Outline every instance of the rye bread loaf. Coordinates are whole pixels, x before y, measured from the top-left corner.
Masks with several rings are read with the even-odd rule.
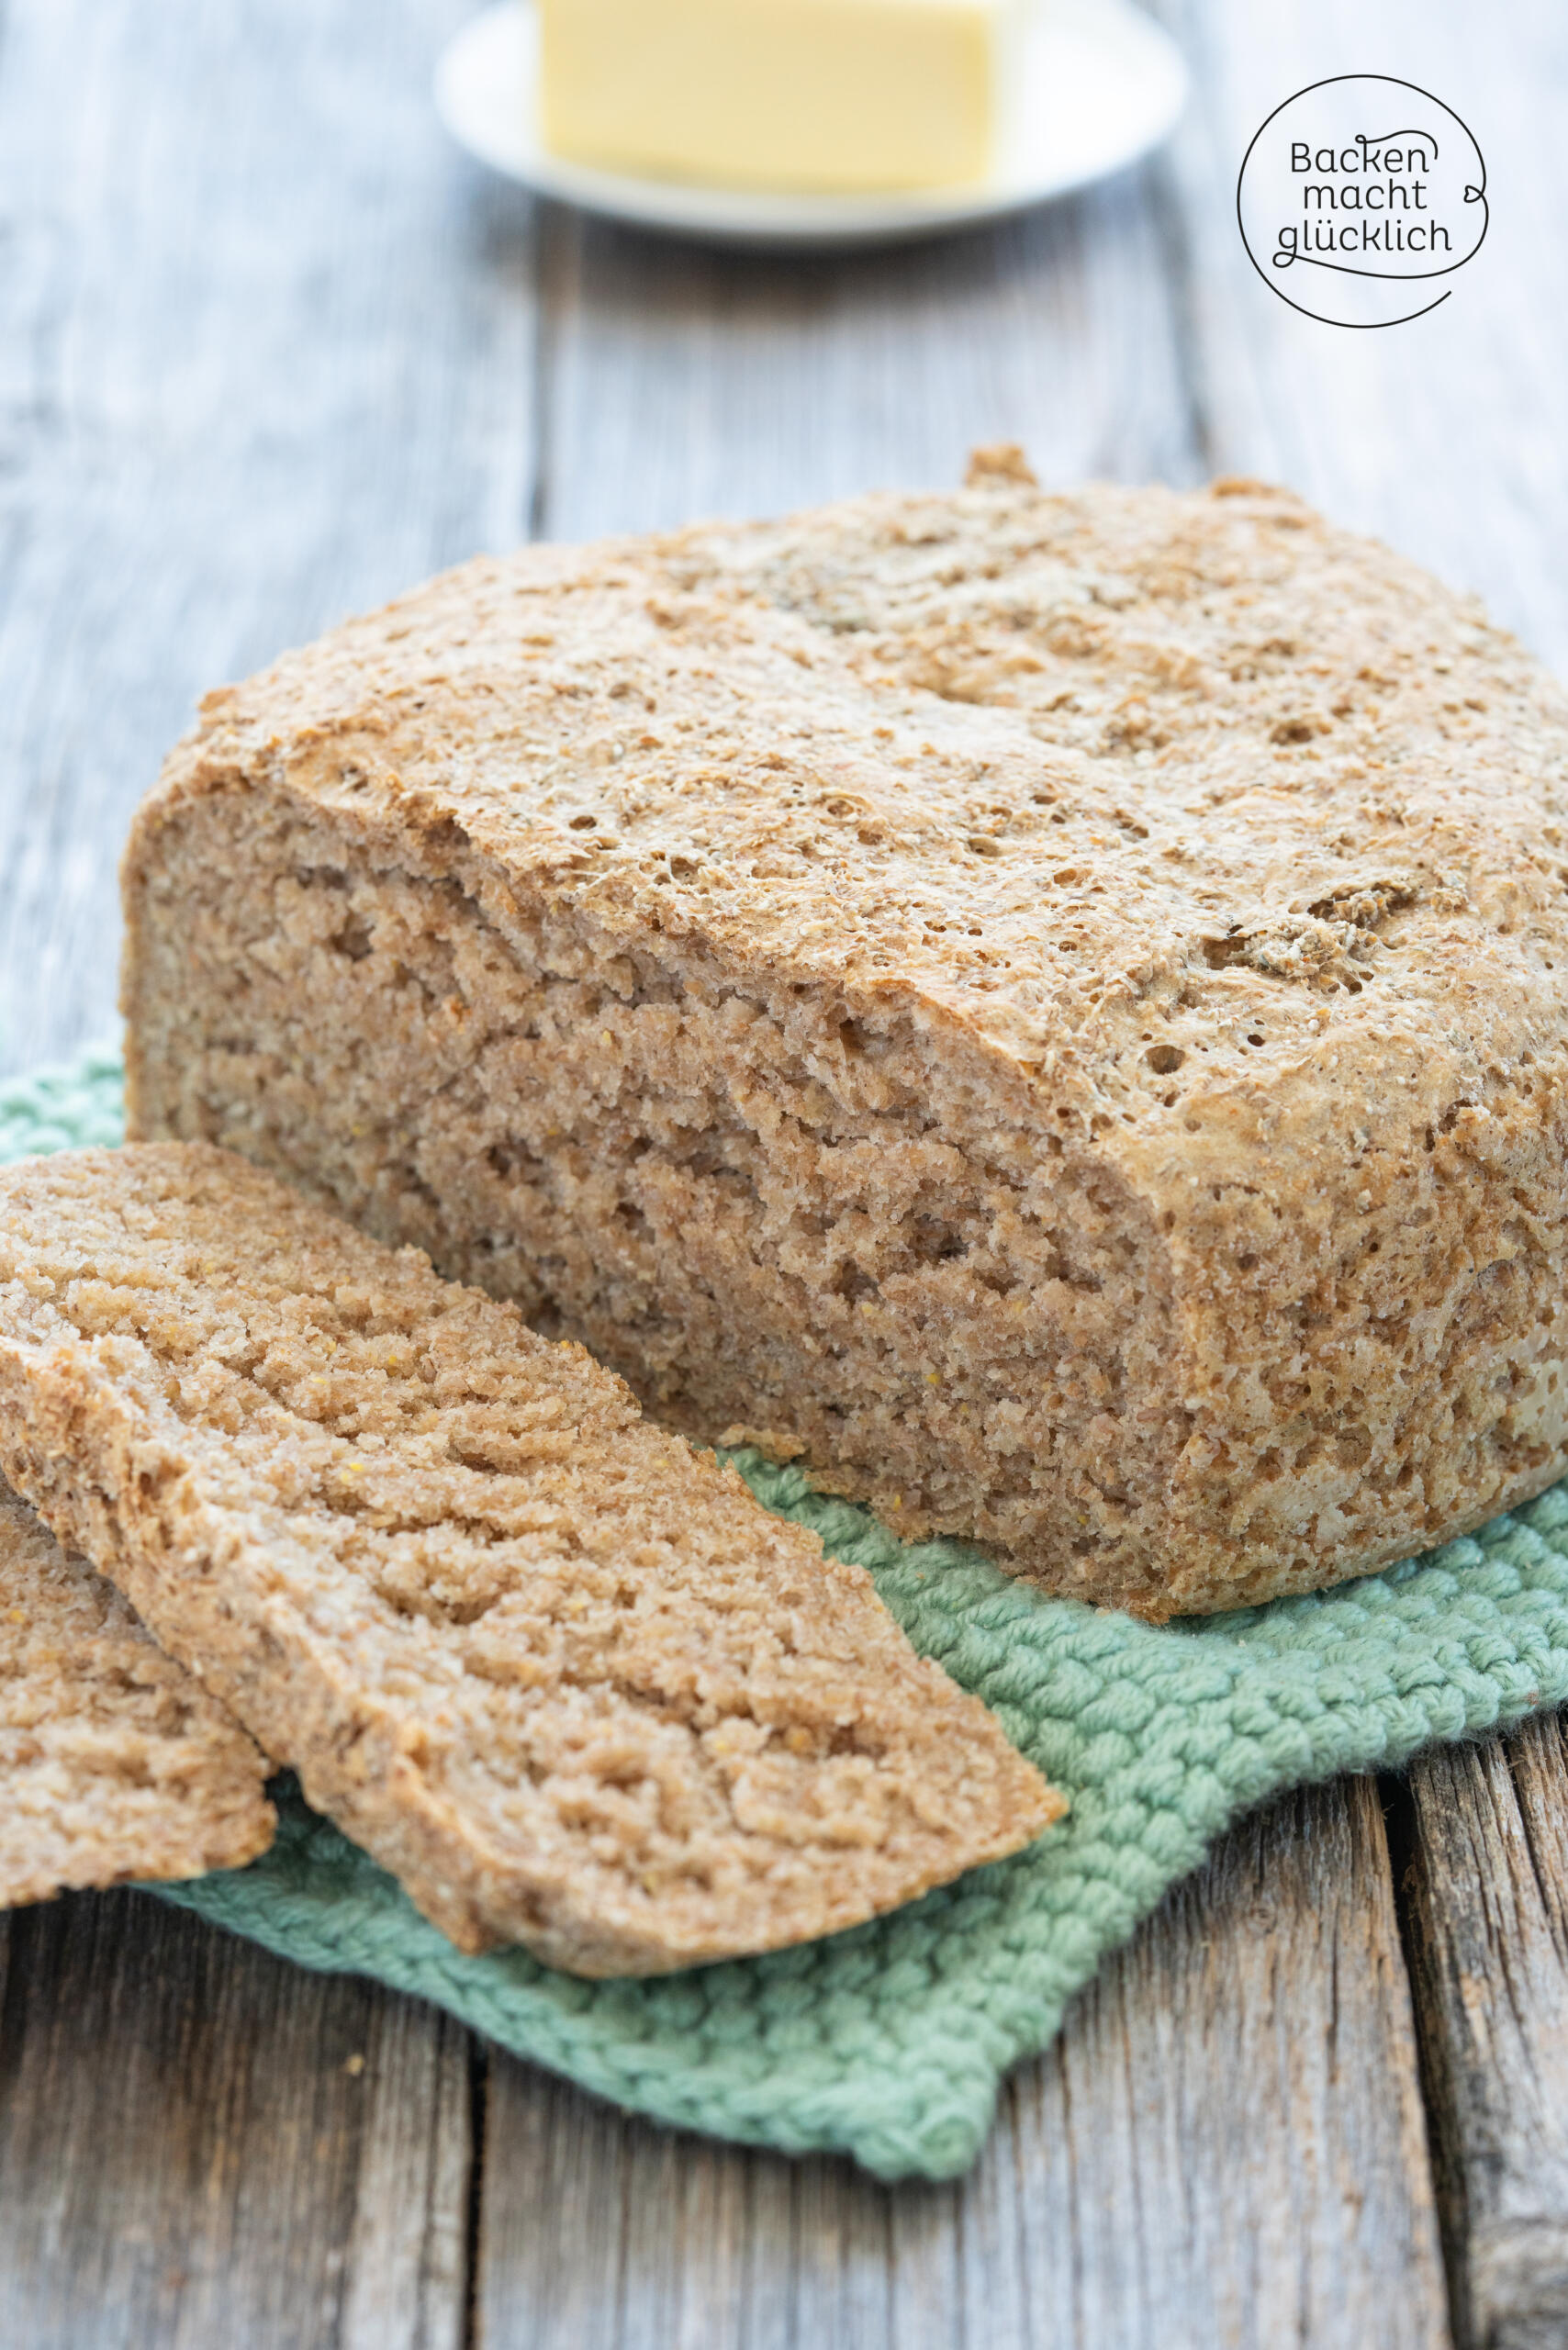
[[[65,1154],[0,1171],[0,1463],[51,1524],[116,1580],[168,1651],[190,1665],[354,1839],[397,1874],[419,1906],[465,1949],[509,1939],[582,1975],[647,1973],[792,1942],[850,1925],[1028,1841],[1065,1807],[980,1705],[911,1649],[861,1569],[825,1558],[816,1537],[762,1510],[734,1471],[642,1419],[628,1389],[572,1342],[538,1338],[510,1306],[438,1279],[419,1251],[390,1252],[233,1156],[197,1144]]]
[[[118,1593],[79,1558],[63,1552],[27,1503],[0,1489],[0,1909],[46,1899],[63,1890],[105,1886],[133,1879],[175,1879],[245,1863],[271,1844],[276,1818],[263,1791],[270,1765],[238,1723],[194,1678],[158,1649]]]
[[[744,1433],[913,1534],[972,1534],[1048,1586],[1162,1617],[1327,1584],[1470,1526],[1548,1483],[1564,1464],[1568,711],[1558,688],[1471,603],[1280,492],[1230,482],[1202,495],[1103,487],[1050,497],[994,473],[960,494],[874,497],[785,520],[476,562],[209,699],[138,820],[125,868],[134,1131],[219,1140],[595,1348],[661,1417],[707,1437]]]

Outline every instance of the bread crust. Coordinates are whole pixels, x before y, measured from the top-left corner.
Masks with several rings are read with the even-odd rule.
[[[723,527],[472,564],[213,698],[138,820],[125,867],[133,1128],[222,1141],[593,1345],[666,1417],[708,1438],[744,1433],[879,1509],[901,1532],[971,1534],[1047,1587],[1163,1617],[1324,1586],[1484,1520],[1559,1475],[1568,1445],[1562,1298],[1568,1231],[1562,693],[1475,605],[1266,487],[1046,494],[993,476],[955,495],[866,498],[770,525]]]
[[[47,1521],[116,1581],[170,1653],[189,1666],[463,1949],[507,1939],[585,1975],[649,1973],[780,1946],[849,1926],[1029,1841],[1066,1807],[980,1705],[912,1650],[860,1568],[825,1558],[815,1537],[761,1510],[734,1472],[641,1419],[630,1393],[573,1343],[546,1344],[510,1307],[439,1280],[418,1251],[389,1252],[227,1152],[176,1145],[64,1154],[0,1171],[0,1460]]]
[[[62,1551],[30,1507],[16,1495],[0,1489],[0,1909],[48,1899],[61,1892],[141,1880],[178,1879],[245,1864],[271,1844],[276,1818],[263,1791],[271,1765],[234,1718],[153,1642],[119,1594],[80,1558]]]

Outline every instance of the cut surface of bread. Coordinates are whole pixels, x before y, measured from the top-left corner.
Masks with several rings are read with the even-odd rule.
[[[962,493],[871,497],[801,517],[476,562],[213,697],[138,821],[125,867],[133,1130],[220,1141],[593,1348],[663,1417],[711,1439],[744,1433],[912,1534],[968,1534],[1051,1588],[1163,1617],[1327,1584],[1482,1521],[1561,1474],[1568,1444],[1568,718],[1562,691],[1479,611],[1384,549],[1332,529],[1289,494],[1231,482],[1194,495],[1103,487],[1051,497],[999,476]]]
[[[176,1879],[241,1865],[271,1844],[276,1818],[263,1789],[271,1766],[249,1736],[194,1677],[158,1649],[119,1593],[80,1559],[62,1550],[26,1502],[0,1490],[0,1908],[44,1900],[63,1890],[106,1886],[129,1880]]]
[[[302,1781],[308,1797],[399,1877],[417,1903],[464,1949],[510,1940],[582,1975],[646,1973],[794,1942],[854,1923],[1029,1841],[1066,1807],[976,1702],[910,1647],[861,1569],[825,1558],[815,1537],[763,1511],[734,1471],[642,1419],[628,1390],[574,1343],[537,1337],[510,1306],[440,1280],[417,1250],[388,1251],[233,1156],[198,1144],[63,1154],[0,1171],[0,1462],[52,1526],[115,1579],[155,1632]]]

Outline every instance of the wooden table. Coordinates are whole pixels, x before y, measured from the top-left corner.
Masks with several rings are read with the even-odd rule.
[[[1171,151],[1080,200],[949,243],[850,260],[737,260],[614,232],[485,180],[442,142],[427,101],[431,64],[465,0],[4,0],[0,45],[0,1056],[20,1069],[112,1033],[116,852],[131,808],[200,690],[478,548],[794,505],[876,484],[952,483],[971,442],[1020,439],[1046,479],[1279,477],[1481,593],[1548,658],[1568,667],[1568,263],[1561,156],[1568,39],[1561,2],[1166,0],[1201,93]],[[310,1978],[134,1894],[76,1898],[0,1920],[0,2342],[9,2350],[337,2345],[337,2350],[1037,2350],[1568,2344],[1568,1766],[1556,1721],[1423,1761],[1402,1781],[1350,1781],[1293,1797],[1238,1829],[1078,2002],[1058,2045],[1011,2080],[985,2159],[959,2187],[884,2190],[842,2165],[755,2156],[655,2131],[491,2052],[438,2014],[357,1982]],[[1315,326],[1272,298],[1246,263],[1230,204],[1240,151],[1270,109],[1319,75],[1396,73],[1458,106],[1487,152],[1495,207],[1489,242],[1432,318],[1382,334]]]

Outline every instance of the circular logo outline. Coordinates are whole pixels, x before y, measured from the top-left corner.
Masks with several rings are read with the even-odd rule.
[[[1484,157],[1471,128],[1450,106],[1421,86],[1399,77],[1372,73],[1347,73],[1325,77],[1292,94],[1269,113],[1249,141],[1238,173],[1235,201],[1238,232],[1251,266],[1271,293],[1299,315],[1351,330],[1378,330],[1428,316],[1451,296],[1451,285],[1418,309],[1391,319],[1345,320],[1326,317],[1288,297],[1264,269],[1252,248],[1242,210],[1242,191],[1249,163],[1259,142],[1274,120],[1288,108],[1315,91],[1346,82],[1378,82],[1413,92],[1457,122],[1472,144],[1481,167],[1480,186],[1464,190],[1464,201],[1477,201],[1482,205],[1483,230],[1473,248],[1439,270],[1385,273],[1354,269],[1346,264],[1315,261],[1314,265],[1347,274],[1394,282],[1450,275],[1468,263],[1481,249],[1490,227],[1490,207],[1486,193],[1487,173]]]

